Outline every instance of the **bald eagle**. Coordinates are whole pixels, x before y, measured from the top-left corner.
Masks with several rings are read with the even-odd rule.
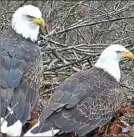
[[[79,136],[83,136],[95,129],[104,125],[110,121],[116,112],[120,107],[124,101],[124,97],[122,93],[119,89],[120,88],[119,83],[121,76],[119,65],[119,61],[124,58],[134,59],[134,55],[124,47],[120,45],[116,44],[108,47],[104,50],[94,66],[89,70],[78,72],[74,74],[68,78],[62,83],[61,83],[55,91],[47,107],[45,107],[41,115],[38,123],[24,135],[26,136],[52,136],[60,131],[67,133],[72,132],[76,132]]]
[[[1,36],[1,55],[0,59],[1,73],[0,80],[1,88],[0,101],[1,131],[1,132],[11,136],[20,136],[22,128],[26,121],[31,118],[31,111],[35,109],[38,99],[38,91],[41,85],[41,80],[42,76],[41,74],[42,64],[42,60],[41,56],[40,49],[36,43],[39,32],[39,28],[45,28],[45,22],[42,18],[41,11],[37,7],[30,5],[26,5],[16,10],[12,17],[12,24]]]

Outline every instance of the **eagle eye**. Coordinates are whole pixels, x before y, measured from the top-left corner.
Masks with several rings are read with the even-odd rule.
[[[30,19],[33,19],[35,17],[28,15],[26,16]]]
[[[116,51],[117,54],[121,53],[121,51]]]

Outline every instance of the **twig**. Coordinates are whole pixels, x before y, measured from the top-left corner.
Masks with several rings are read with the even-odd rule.
[[[49,37],[53,35],[55,35],[66,32],[73,30],[78,28],[87,26],[91,26],[103,23],[110,22],[114,22],[122,20],[130,19],[134,19],[133,15],[131,18],[131,16],[129,17],[123,17],[114,19],[104,20],[96,22],[84,24],[82,23],[78,25],[72,27],[62,30],[59,31],[51,34],[49,36],[49,34],[45,37],[43,38]]]
[[[1,121],[1,126],[3,123],[8,117],[12,112],[14,108],[18,105],[18,101],[11,109],[8,113],[4,118],[2,122]]]
[[[73,65],[77,63],[79,63],[90,58],[90,56],[86,56],[88,57],[84,57],[76,61],[71,62],[67,64],[61,65],[63,66],[58,66],[45,70],[46,71],[54,71],[58,69],[63,68],[68,66]]]
[[[56,50],[51,51],[53,52],[53,53],[58,59],[66,64],[68,64],[68,62],[60,56]],[[75,67],[72,67],[73,70],[77,72],[81,70]]]

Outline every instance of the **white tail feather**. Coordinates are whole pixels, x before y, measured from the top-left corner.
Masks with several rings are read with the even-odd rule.
[[[5,120],[4,119],[5,118],[1,118],[1,123],[2,121],[1,130],[2,131],[0,132],[5,133],[10,136],[18,136],[19,137],[21,135],[22,127],[22,122],[21,124],[20,120],[16,121],[12,126],[7,127],[8,122]],[[3,122],[2,123],[3,120],[5,121]]]

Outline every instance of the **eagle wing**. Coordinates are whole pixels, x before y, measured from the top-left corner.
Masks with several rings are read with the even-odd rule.
[[[1,38],[1,48],[2,48],[1,52],[1,56],[0,60],[1,64],[1,75],[0,79],[1,87],[1,117],[6,117],[12,109],[14,114],[10,114],[7,118],[9,126],[10,125],[11,125],[18,120],[21,120],[22,123],[25,123],[31,116],[31,112],[36,106],[38,98],[38,91],[41,85],[41,60],[40,51],[37,44],[33,43],[29,40],[30,41],[27,41],[17,34],[11,30],[3,34]]]
[[[101,69],[100,69],[93,68],[88,71],[79,72],[73,75],[60,85],[53,95],[50,102],[46,108],[44,110],[40,118],[40,122],[41,122],[40,126],[38,128],[38,132],[43,132],[48,129],[47,128],[49,124],[48,123],[54,128],[58,128],[62,131],[68,133],[74,131],[81,136],[85,135],[86,134],[100,126],[102,126],[112,119],[114,112],[115,114],[114,109],[117,108],[118,104],[114,105],[118,98],[119,98],[118,94],[114,95],[117,91],[118,87],[118,85],[117,81]]]

